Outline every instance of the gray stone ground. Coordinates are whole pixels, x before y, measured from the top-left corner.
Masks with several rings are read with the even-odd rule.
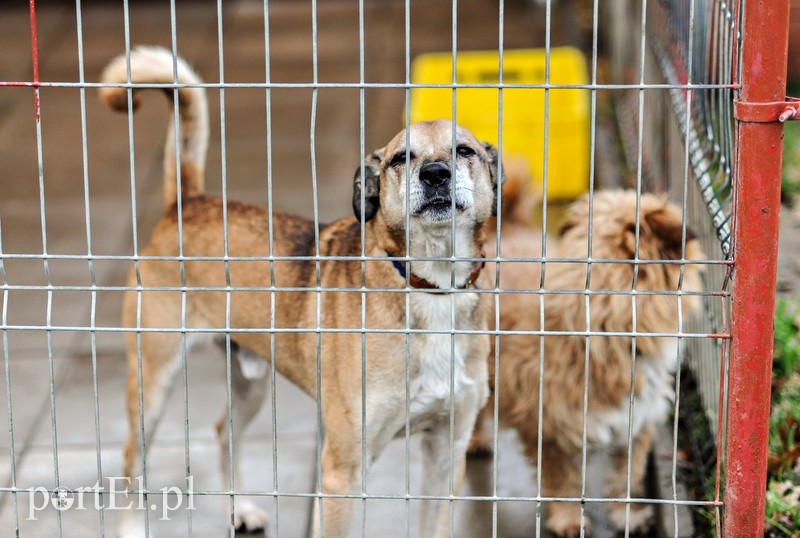
[[[111,332],[87,333],[86,327],[118,328],[121,293],[112,287],[123,285],[130,264],[124,260],[96,260],[91,273],[84,260],[5,260],[6,280],[15,287],[4,295],[3,323],[24,329],[4,332],[11,395],[7,398],[5,382],[0,382],[0,402],[13,418],[13,444],[7,427],[0,427],[0,484],[10,487],[92,486],[98,479],[121,473],[121,450],[126,434],[124,403],[125,360],[121,335]],[[87,254],[131,256],[134,228],[141,245],[161,212],[161,150],[168,110],[160,95],[148,96],[134,120],[133,164],[130,160],[127,120],[102,108],[93,89],[86,90],[87,160],[84,164],[81,124],[82,92],[74,88],[42,88],[40,97],[44,190],[39,189],[33,91],[28,88],[2,88],[0,103],[0,249],[6,254]],[[273,437],[271,409],[263,410],[245,437],[243,453],[245,491],[313,492],[316,437],[315,404],[282,378],[277,385],[277,431]],[[359,156],[359,91],[354,89],[321,89],[316,98],[315,151],[320,220],[325,221],[350,213],[350,184]],[[309,216],[313,212],[309,137],[313,93],[305,88],[272,91],[274,202],[283,209]],[[265,96],[261,89],[227,89],[225,94],[227,162],[224,172],[231,197],[266,203]],[[188,459],[196,490],[220,490],[212,423],[225,406],[224,363],[218,351],[192,354],[188,372]],[[271,80],[309,83],[312,79],[311,3],[283,0],[270,2]],[[28,494],[0,493],[0,536],[11,536],[18,524],[21,536],[94,536],[113,534],[117,512],[92,510],[44,511],[28,521]],[[228,83],[264,80],[264,36],[262,2],[242,0],[224,3],[224,78]],[[349,82],[358,81],[358,3],[322,0],[318,1],[319,81]],[[369,81],[403,81],[405,67],[403,1],[365,2],[365,78]],[[42,81],[79,81],[76,5],[67,2],[37,3],[38,46]],[[178,2],[176,26],[179,50],[208,81],[220,80],[215,2]],[[118,2],[84,2],[81,28],[86,81],[96,82],[103,65],[125,47],[123,7]],[[177,385],[148,462],[149,488],[181,486],[186,468],[182,385]],[[30,29],[27,3],[0,6],[0,81],[31,80]],[[411,54],[452,47],[450,0],[412,3]],[[226,536],[224,500],[196,496],[194,511],[178,511],[170,522],[151,519],[160,536],[186,536],[190,525],[195,536]],[[378,88],[365,93],[366,150],[382,144],[400,128],[404,91]],[[458,45],[461,50],[497,48],[497,3],[486,1],[458,2]],[[515,436],[505,431],[499,440],[497,493],[502,496],[528,496],[536,494],[531,470],[521,458]],[[541,46],[544,41],[544,12],[527,2],[506,1],[504,46],[510,48]],[[416,537],[417,502],[368,500],[365,536],[405,536],[407,507],[410,511],[410,534]],[[170,45],[169,10],[165,2],[130,2],[130,43]],[[303,497],[259,498],[255,501],[273,514],[270,535],[303,536],[311,501]],[[368,485],[369,493],[404,494],[404,443],[399,440],[376,464]],[[498,537],[531,536],[536,528],[535,505],[506,501],[497,505]],[[456,504],[457,536],[491,536],[493,504],[467,502]],[[220,92],[210,90],[211,134],[208,171],[209,191],[221,191]],[[464,494],[491,494],[491,462],[471,462]],[[564,13],[555,13],[552,45],[572,43],[579,37],[578,26]],[[411,441],[410,493],[420,491],[419,446]],[[24,286],[88,286],[95,278],[98,292],[28,289]],[[272,462],[273,438],[277,437],[277,485]],[[85,179],[89,190],[90,218],[85,211]],[[69,328],[50,332],[41,329],[48,325]]]

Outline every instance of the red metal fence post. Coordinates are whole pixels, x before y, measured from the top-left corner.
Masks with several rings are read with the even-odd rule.
[[[785,99],[788,29],[789,0],[747,0],[740,4],[739,15],[742,19],[741,69],[738,76],[741,86],[737,101],[737,159],[735,177],[734,231],[732,309],[732,334],[729,379],[726,462],[723,521],[723,536],[731,538],[763,538],[767,465],[767,445],[770,402],[780,200],[783,124],[777,121],[779,112],[768,119],[758,112],[771,105],[777,110]]]

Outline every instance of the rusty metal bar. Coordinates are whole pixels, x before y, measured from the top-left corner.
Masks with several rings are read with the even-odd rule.
[[[767,465],[767,447],[770,404],[773,330],[776,284],[783,124],[779,122],[759,122],[739,121],[737,125],[734,216],[732,332],[729,380],[726,460],[726,480],[724,493],[723,536],[740,538],[763,537]],[[740,69],[741,88],[737,100],[747,106],[784,100],[787,57],[789,0],[748,0],[737,10],[742,22]]]

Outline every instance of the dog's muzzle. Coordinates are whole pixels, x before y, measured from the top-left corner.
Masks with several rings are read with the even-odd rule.
[[[419,206],[417,214],[423,215],[434,220],[445,220],[449,218],[452,208],[452,169],[448,163],[438,161],[425,164],[420,170],[419,179],[422,187],[423,203]],[[462,210],[463,206],[456,201],[456,210]]]

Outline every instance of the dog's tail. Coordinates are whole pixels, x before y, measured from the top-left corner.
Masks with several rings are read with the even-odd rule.
[[[208,137],[208,107],[205,88],[179,87],[178,92],[178,105],[180,121],[180,182],[181,196],[186,197],[202,193],[204,189],[204,174]],[[202,80],[181,57],[174,58],[171,52],[161,47],[140,46],[130,52],[130,83],[135,84],[172,84],[176,81],[174,70],[177,63],[177,84],[182,85],[200,84]],[[177,200],[177,183],[175,120],[170,114],[164,153],[164,208],[170,208]],[[104,84],[126,84],[128,80],[128,64],[126,55],[120,55],[112,60],[103,72],[101,79]],[[99,96],[113,111],[128,112],[128,89],[123,87],[102,87]],[[133,92],[133,110],[139,106],[138,92],[143,88],[135,88]],[[175,95],[171,88],[166,88],[166,93],[171,98]]]

